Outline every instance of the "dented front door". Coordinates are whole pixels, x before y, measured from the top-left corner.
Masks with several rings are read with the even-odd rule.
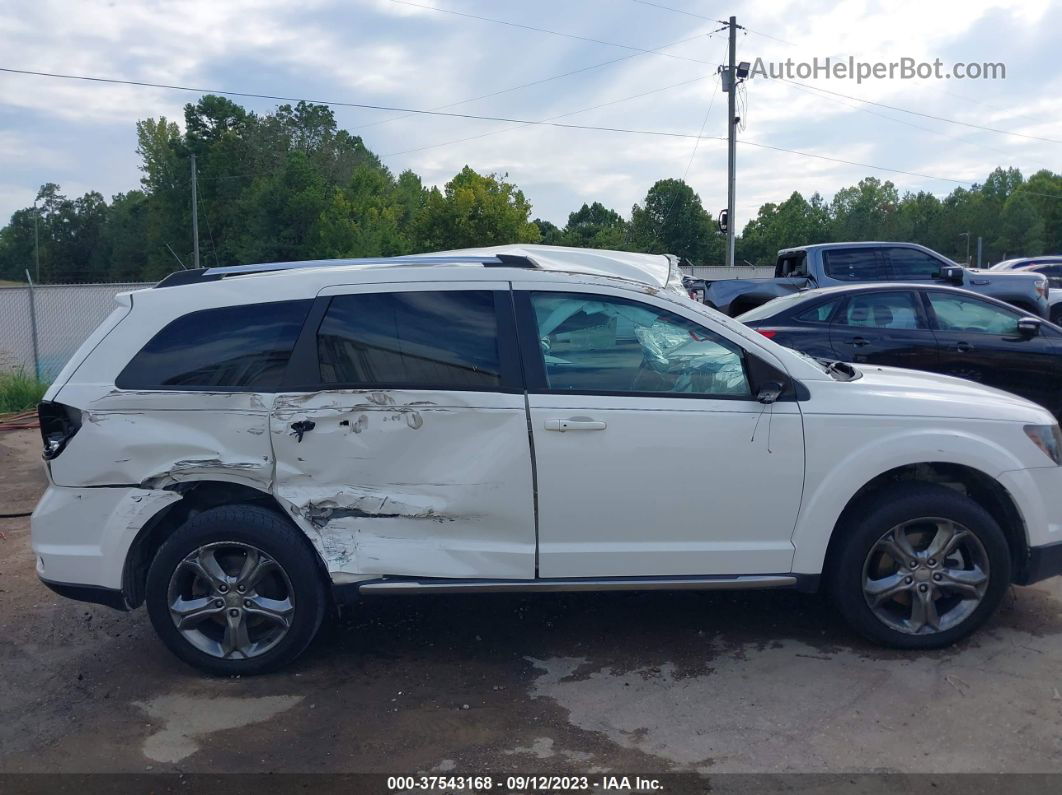
[[[523,394],[509,382],[511,369],[488,374],[491,363],[461,361],[462,340],[486,339],[499,346],[498,359],[508,359],[507,334],[474,325],[494,323],[486,308],[496,291],[508,301],[507,285],[433,285],[335,288],[325,298],[333,302],[316,330],[313,351],[323,388],[278,394],[271,417],[271,433],[276,459],[276,494],[318,549],[335,580],[390,575],[465,578],[534,578],[535,534],[530,447]],[[456,382],[451,389],[414,381]],[[376,379],[379,386],[349,384]],[[411,388],[395,386],[405,379]]]

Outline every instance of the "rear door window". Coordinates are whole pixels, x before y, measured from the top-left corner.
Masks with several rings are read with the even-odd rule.
[[[874,292],[852,295],[840,318],[836,322],[840,324],[853,327],[910,330],[927,328],[919,310],[917,297],[913,292],[903,291],[893,292]]]
[[[501,387],[501,370],[494,293],[489,290],[463,291],[416,291],[341,295],[333,298],[317,332],[317,348],[322,384],[333,386],[395,388],[488,389]]]
[[[244,305],[196,311],[174,320],[161,330],[139,351],[118,376],[115,385],[122,389],[225,389],[255,391],[275,391],[280,385],[292,350],[312,302],[308,300],[300,300]]]
[[[900,280],[931,280],[940,273],[945,264],[936,258],[920,250],[899,247],[889,250],[888,255],[893,278]]]
[[[883,281],[889,278],[887,267],[881,249],[868,247],[846,249],[832,249],[823,252],[825,271],[830,278],[845,281]]]

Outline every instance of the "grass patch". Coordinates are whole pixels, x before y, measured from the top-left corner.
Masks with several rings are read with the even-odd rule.
[[[33,409],[41,399],[48,388],[48,384],[20,370],[12,373],[0,373],[0,413],[18,412]]]

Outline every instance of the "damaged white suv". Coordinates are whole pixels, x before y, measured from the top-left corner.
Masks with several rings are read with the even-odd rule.
[[[855,630],[876,641],[904,648],[940,647],[964,636],[988,618],[1011,583],[1028,583],[1062,572],[1062,439],[1051,414],[1024,399],[943,375],[819,362],[785,348],[684,296],[672,257],[534,246],[508,247],[372,261],[326,261],[178,272],[152,289],[122,294],[113,313],[65,367],[39,408],[50,486],[32,516],[38,576],[59,594],[128,610],[145,602],[156,631],[178,657],[211,673],[255,673],[283,665],[305,649],[330,609],[354,596],[467,591],[654,589],[826,588]]]

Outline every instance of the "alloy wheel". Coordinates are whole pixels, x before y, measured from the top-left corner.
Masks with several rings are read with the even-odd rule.
[[[891,628],[909,634],[934,634],[953,628],[968,618],[983,601],[990,579],[989,560],[984,547],[976,535],[963,525],[945,518],[925,517],[904,522],[890,529],[872,546],[863,566],[863,593],[867,604],[878,619]]]
[[[290,630],[295,610],[293,589],[287,574],[277,561],[256,546],[238,542],[219,542],[198,547],[178,564],[170,578],[167,600],[170,615],[177,629],[188,642],[205,653],[220,659],[249,659],[262,655],[277,645]]]

